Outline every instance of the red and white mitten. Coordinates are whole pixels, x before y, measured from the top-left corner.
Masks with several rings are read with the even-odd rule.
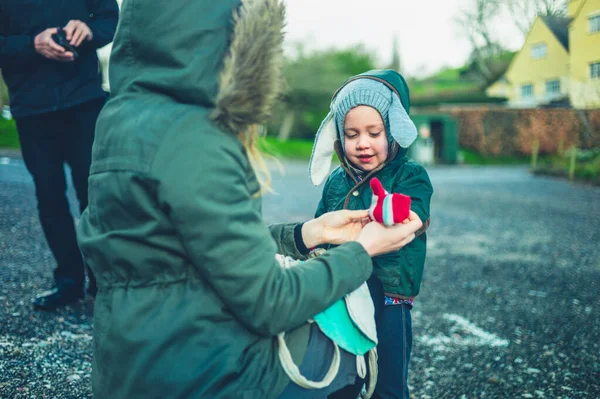
[[[372,178],[370,184],[373,194],[372,204],[369,210],[370,219],[389,226],[402,222],[409,217],[411,200],[409,196],[397,193],[388,193],[383,187],[380,181],[376,178]]]

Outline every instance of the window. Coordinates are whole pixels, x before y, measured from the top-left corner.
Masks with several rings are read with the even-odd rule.
[[[600,79],[600,62],[598,62],[590,64],[590,78],[593,79]]]
[[[560,95],[560,80],[550,80],[546,81],[546,96],[549,97]]]
[[[589,17],[589,33],[595,33],[600,32],[600,15],[594,15],[596,16]]]
[[[524,98],[529,98],[533,97],[533,86],[532,84],[528,84],[526,85],[522,85],[521,88],[521,97]]]
[[[543,43],[541,44],[537,44],[532,46],[531,56],[535,59],[540,59],[546,57],[547,53],[547,45]]]

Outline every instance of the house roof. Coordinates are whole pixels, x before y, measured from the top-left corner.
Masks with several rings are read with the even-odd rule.
[[[570,17],[574,20],[577,18],[578,18],[580,12],[587,0],[582,0],[577,6],[576,10],[575,11]]]
[[[539,16],[544,22],[567,51],[569,51],[569,23],[571,22],[571,18],[562,17],[546,16]]]

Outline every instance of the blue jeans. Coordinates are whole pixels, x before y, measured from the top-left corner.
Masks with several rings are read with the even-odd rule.
[[[78,247],[73,220],[66,195],[67,186],[64,166],[65,162],[70,166],[72,179],[79,203],[80,212],[88,206],[88,179],[96,120],[105,100],[101,98],[66,109],[44,114],[17,118],[16,123],[24,162],[34,181],[39,217],[46,240],[57,262],[54,277],[57,288],[75,291],[83,291],[85,276],[83,260]],[[90,270],[90,285],[95,285]]]
[[[409,363],[412,345],[412,324],[411,311],[409,305],[392,305],[384,307],[382,318],[378,332],[379,339],[378,350],[378,365],[379,372],[377,385],[373,399],[409,399],[408,378],[408,373]]]
[[[391,305],[383,308],[377,324],[378,332],[378,379],[373,399],[409,399],[408,378],[408,369],[412,345],[412,326],[411,311],[409,305]],[[328,399],[356,399],[364,382],[363,380],[358,379],[356,384],[345,388],[330,395]]]

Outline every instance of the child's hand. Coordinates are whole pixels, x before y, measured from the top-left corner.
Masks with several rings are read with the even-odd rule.
[[[323,214],[318,218],[305,223],[302,229],[302,237],[305,244],[308,248],[325,243],[338,245],[350,241],[355,241],[358,237],[364,226],[369,223],[368,210],[362,210],[352,211],[348,210],[341,210]]]

